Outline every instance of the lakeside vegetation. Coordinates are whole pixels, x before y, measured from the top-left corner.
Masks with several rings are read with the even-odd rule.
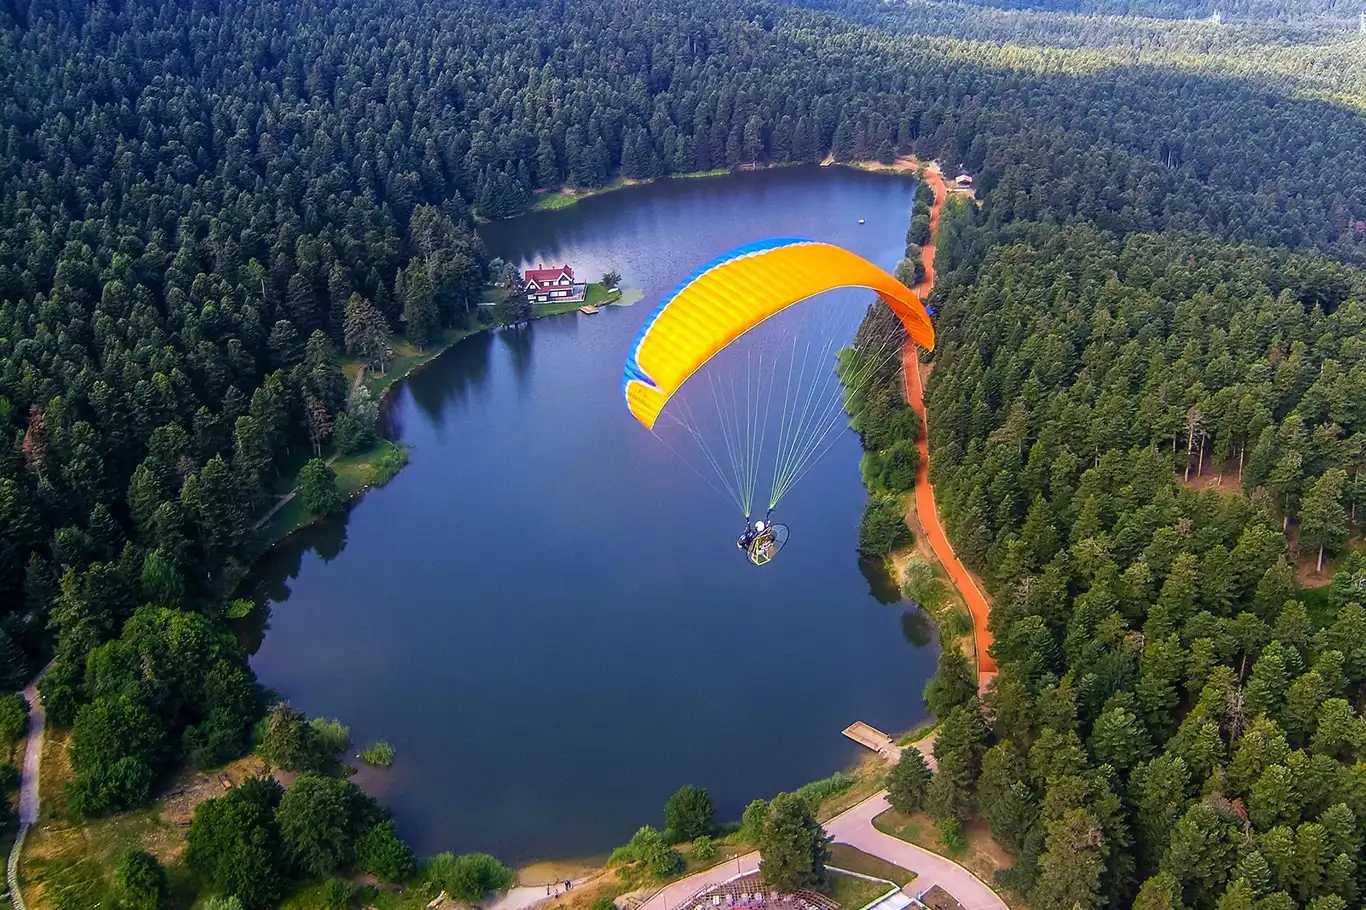
[[[532,209],[536,211],[558,210],[571,206],[584,199],[630,186],[638,185],[650,181],[646,179],[639,179],[617,178],[602,186],[579,188],[565,188],[537,193]],[[723,176],[731,173],[730,168],[714,168],[706,170],[668,174],[668,179],[692,179]]]

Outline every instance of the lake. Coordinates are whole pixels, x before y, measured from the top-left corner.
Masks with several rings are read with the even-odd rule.
[[[411,462],[390,485],[368,494],[344,514],[277,547],[259,569],[259,589],[270,602],[269,627],[252,661],[259,678],[305,712],[344,720],[358,748],[382,737],[397,749],[392,769],[363,771],[358,780],[387,806],[418,853],[482,850],[509,861],[598,855],[626,841],[643,823],[663,827],[663,803],[678,786],[691,783],[711,791],[721,820],[737,820],[746,803],[830,774],[861,757],[840,730],[859,719],[890,732],[905,730],[926,718],[920,695],[936,664],[938,641],[926,616],[896,595],[879,568],[860,565],[854,544],[863,501],[859,438],[846,428],[781,505],[792,538],[773,564],[756,569],[735,550],[742,516],[628,415],[620,391],[622,363],[631,341],[656,302],[699,264],[739,244],[771,236],[802,236],[843,245],[890,270],[901,256],[915,185],[908,178],[813,166],[631,187],[481,229],[491,253],[523,266],[569,264],[588,281],[613,268],[646,296],[638,305],[539,319],[528,328],[473,336],[397,387],[385,414],[390,432],[411,447]]]

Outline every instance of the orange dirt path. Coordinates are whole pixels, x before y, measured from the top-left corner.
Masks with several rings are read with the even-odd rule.
[[[972,575],[956,556],[939,519],[932,486],[928,479],[929,456],[927,434],[926,410],[916,345],[908,342],[903,359],[908,401],[926,426],[917,443],[920,457],[915,489],[915,504],[920,523],[931,547],[967,604],[973,618],[975,647],[980,685],[986,683],[985,675],[997,673],[995,661],[987,654],[992,638],[987,625],[990,608],[990,600]],[[937,234],[940,212],[947,195],[942,175],[936,167],[926,168],[925,176],[935,192],[935,200],[931,210],[931,242],[923,247],[922,257],[926,279],[915,290],[923,302],[928,298],[934,282],[934,238]]]

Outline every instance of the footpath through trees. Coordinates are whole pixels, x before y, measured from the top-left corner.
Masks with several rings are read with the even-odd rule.
[[[921,419],[923,430],[917,444],[920,455],[914,494],[915,512],[931,548],[968,606],[973,619],[974,639],[979,687],[984,687],[997,670],[995,662],[987,653],[991,642],[988,620],[991,602],[978,582],[956,556],[939,520],[933,488],[928,478],[928,425],[916,345],[908,341],[903,360],[908,402]],[[915,290],[923,301],[928,300],[935,279],[934,260],[939,219],[947,194],[942,174],[936,164],[930,164],[924,175],[934,191],[935,198],[931,210],[931,240],[921,248],[925,279]]]

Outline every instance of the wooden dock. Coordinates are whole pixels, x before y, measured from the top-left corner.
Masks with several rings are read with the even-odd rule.
[[[900,756],[900,749],[889,735],[863,722],[859,721],[844,729],[843,734],[863,746],[895,760]]]
[[[597,314],[599,311],[596,306],[585,304],[579,308],[579,311],[584,314],[589,315]]]

